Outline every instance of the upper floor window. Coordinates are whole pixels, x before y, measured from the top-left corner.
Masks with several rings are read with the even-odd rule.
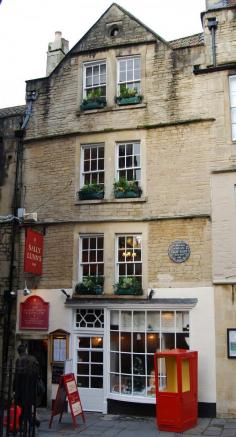
[[[141,182],[141,172],[140,149],[140,142],[129,142],[127,143],[121,143],[117,145],[117,180],[123,178],[128,180],[126,181],[134,181]]]
[[[103,235],[85,235],[80,238],[80,257],[79,275],[82,280],[88,276],[104,276],[104,239]]]
[[[230,88],[230,97],[231,113],[231,117],[232,135],[232,140],[235,141],[236,139],[236,76],[230,76],[229,80]]]
[[[141,284],[142,280],[142,264],[141,241],[141,235],[118,235],[117,238],[117,279],[119,280],[125,277],[135,277]]]
[[[101,61],[91,62],[84,64],[84,84],[83,97],[88,98],[93,95],[96,95],[100,97],[106,98],[106,61]]]
[[[118,61],[118,95],[120,95],[122,90],[122,88],[136,89],[138,94],[140,93],[141,71],[141,64],[140,57],[128,57],[126,58],[120,58]]]
[[[99,144],[90,145],[82,146],[81,157],[81,186],[88,184],[104,184],[104,146]]]

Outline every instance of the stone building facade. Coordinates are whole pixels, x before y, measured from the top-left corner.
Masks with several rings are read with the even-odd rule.
[[[27,81],[27,92],[35,91],[37,96],[24,143],[24,208],[28,214],[37,213],[37,222],[24,225],[44,234],[43,274],[36,277],[30,274],[22,274],[21,289],[26,281],[33,294],[50,303],[49,326],[42,331],[22,328],[20,322],[22,303],[29,299],[19,292],[17,333],[19,340],[27,341],[34,353],[41,348],[48,388],[48,401],[55,398],[57,377],[65,358],[71,358],[85,410],[154,412],[153,355],[155,351],[177,346],[199,351],[199,414],[236,416],[233,370],[234,361],[227,357],[227,328],[235,328],[234,285],[236,279],[234,250],[235,196],[235,124],[236,37],[235,32],[236,2],[208,0],[202,17],[203,33],[167,42],[117,4],[112,4],[96,23],[70,51],[46,78]],[[90,295],[91,289],[80,287],[90,275],[103,279],[103,294]],[[133,192],[125,197],[114,193],[114,183],[124,177],[133,184]],[[90,199],[78,192],[89,182],[101,184],[96,198]],[[22,233],[21,268],[22,273],[25,229]],[[128,292],[121,280],[125,277],[132,286]],[[160,383],[165,384],[164,368]],[[101,292],[101,284],[92,291]]]
[[[0,109],[0,358],[1,356],[3,334],[2,336],[3,320],[6,309],[4,302],[4,291],[9,290],[9,283],[11,256],[12,251],[13,215],[14,192],[16,168],[16,154],[18,141],[15,134],[16,130],[21,127],[25,106],[17,106],[15,107]],[[15,265],[14,272],[14,287],[17,288],[18,271],[16,263]],[[12,319],[12,339],[14,339],[15,323],[15,315]]]

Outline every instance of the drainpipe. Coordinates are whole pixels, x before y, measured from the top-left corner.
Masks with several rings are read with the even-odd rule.
[[[4,408],[4,397],[7,377],[9,349],[11,330],[11,317],[13,305],[13,296],[15,261],[16,240],[19,228],[19,221],[17,217],[17,211],[21,201],[22,177],[23,149],[23,139],[25,135],[25,130],[32,114],[33,101],[35,101],[37,97],[36,91],[32,91],[26,95],[27,108],[23,118],[23,122],[20,128],[14,133],[17,139],[16,156],[16,167],[14,187],[12,207],[13,219],[12,223],[11,242],[10,261],[8,281],[8,290],[5,290],[3,298],[5,311],[4,315],[3,328],[2,357],[1,370],[0,406],[0,437],[3,437],[3,428],[2,424]]]
[[[213,67],[216,67],[216,31],[218,23],[218,22],[215,17],[211,17],[213,18],[208,18],[208,28],[211,33],[212,43],[212,55]]]

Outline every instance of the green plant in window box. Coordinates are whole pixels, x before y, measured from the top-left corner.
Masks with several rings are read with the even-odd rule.
[[[139,94],[137,88],[129,88],[125,85],[124,84],[120,86],[120,94],[115,99],[117,104],[121,106],[124,105],[136,104],[141,103],[142,99],[142,95]]]
[[[114,188],[114,194],[115,198],[136,198],[140,197],[142,193],[142,189],[139,187],[138,182],[133,180],[129,181],[125,178],[121,178],[113,184]]]
[[[118,282],[114,286],[116,295],[142,295],[143,293],[141,282],[141,279],[134,276],[130,276],[125,277],[120,277]]]
[[[79,200],[84,200],[103,199],[104,197],[104,187],[102,184],[92,183],[90,184],[86,184],[79,190],[77,194],[78,194]]]
[[[102,93],[100,88],[95,88],[88,92],[87,97],[83,99],[82,103],[80,107],[81,110],[97,109],[102,108],[106,106],[106,101],[105,97],[102,96]]]
[[[82,295],[90,294],[94,295],[98,295],[103,293],[104,280],[104,276],[87,276],[85,277],[84,277],[82,282],[76,284],[75,289],[75,294]]]

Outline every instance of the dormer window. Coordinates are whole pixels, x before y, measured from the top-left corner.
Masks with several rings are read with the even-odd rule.
[[[101,61],[91,62],[84,64],[84,81],[83,98],[88,99],[92,96],[100,97],[106,99],[106,61]]]

